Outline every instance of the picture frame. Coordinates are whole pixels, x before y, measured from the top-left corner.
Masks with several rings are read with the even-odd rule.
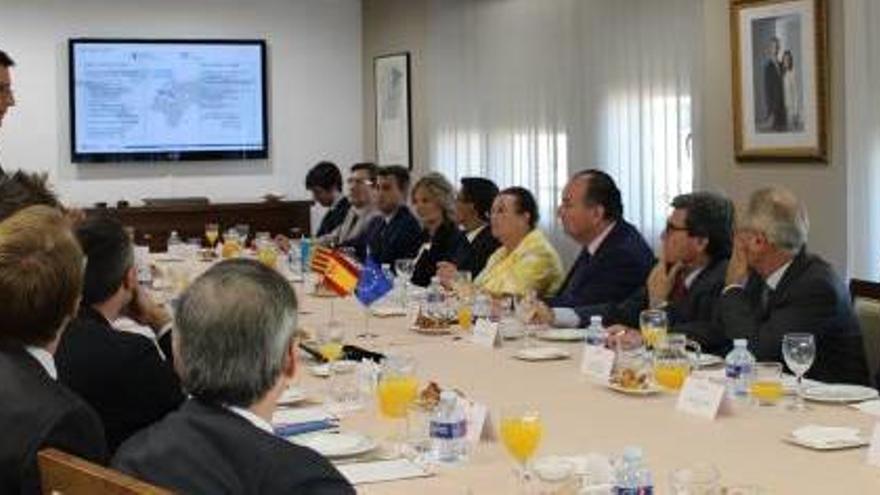
[[[830,111],[828,97],[827,0],[731,0],[730,13],[733,89],[735,157],[740,161],[828,161],[829,138],[827,125]]]
[[[402,165],[412,170],[411,96],[410,91],[410,52],[402,52],[374,57],[374,63],[376,163],[380,165]]]

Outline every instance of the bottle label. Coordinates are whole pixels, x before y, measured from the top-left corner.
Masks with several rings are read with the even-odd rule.
[[[430,438],[449,439],[456,439],[465,437],[467,429],[465,420],[453,423],[449,423],[434,421],[430,421]]]
[[[617,487],[613,490],[615,495],[653,495],[653,487],[647,486],[648,487],[628,488]]]

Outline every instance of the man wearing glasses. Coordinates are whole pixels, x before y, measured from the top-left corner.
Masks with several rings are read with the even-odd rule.
[[[0,49],[0,127],[2,127],[3,119],[9,108],[15,106],[15,100],[12,88],[11,74],[10,70],[15,64],[8,54]],[[0,175],[4,174],[2,166],[0,166]]]
[[[350,174],[347,180],[349,190],[348,199],[351,206],[341,224],[328,234],[319,239],[324,242],[335,245],[353,245],[368,223],[378,215],[375,205],[375,187],[378,171],[378,167],[373,163],[364,162],[355,164],[350,167]]]

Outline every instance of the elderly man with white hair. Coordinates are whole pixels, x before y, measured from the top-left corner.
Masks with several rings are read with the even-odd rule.
[[[847,289],[830,265],[819,257],[805,251],[809,224],[805,207],[792,192],[778,187],[769,187],[753,192],[738,226],[734,252],[726,272],[726,286],[720,298],[719,311],[720,322],[727,339],[745,338],[759,361],[783,361],[782,343],[785,333],[809,333],[814,335],[817,349],[815,361],[807,374],[810,378],[831,382],[868,383],[868,378],[862,336],[851,307]]]

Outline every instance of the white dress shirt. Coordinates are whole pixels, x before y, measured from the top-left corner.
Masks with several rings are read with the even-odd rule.
[[[53,380],[57,380],[57,370],[53,355],[48,351],[42,347],[30,346],[26,346],[25,349],[31,356],[35,358]]]
[[[258,428],[270,434],[274,434],[274,430],[270,423],[261,417],[246,409],[234,406],[225,406],[226,409],[243,418]]]

